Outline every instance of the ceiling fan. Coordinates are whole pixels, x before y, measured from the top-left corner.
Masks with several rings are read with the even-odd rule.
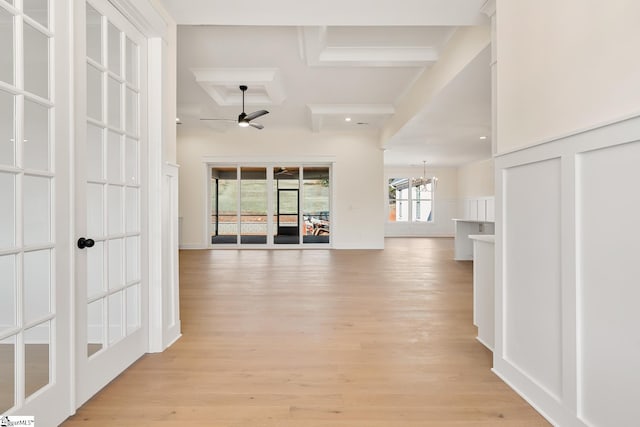
[[[275,170],[274,176],[278,176],[282,175],[291,176],[294,174],[285,167],[280,167],[276,172]]]
[[[260,130],[264,128],[264,126],[260,124],[256,123],[252,123],[252,119],[253,120],[264,115],[268,114],[269,112],[265,110],[259,110],[249,114],[245,114],[245,93],[248,88],[246,85],[240,85],[239,88],[242,92],[242,111],[237,120],[237,124],[241,127],[248,127],[250,126]],[[202,118],[199,120],[208,121],[216,120],[225,121],[234,121],[236,120],[228,119],[206,118]]]

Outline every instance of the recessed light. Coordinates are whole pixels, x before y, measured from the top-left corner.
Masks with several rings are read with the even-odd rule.
[[[346,122],[350,122],[352,119],[350,117],[346,117],[345,120]]]
[[[480,136],[480,138],[478,139],[482,140],[486,140],[487,138],[487,136]]]

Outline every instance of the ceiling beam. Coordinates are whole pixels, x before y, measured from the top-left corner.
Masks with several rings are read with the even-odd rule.
[[[327,0],[307,2],[302,6],[300,0],[271,0],[267,2],[260,0],[245,0],[240,4],[226,0],[190,0],[186,7],[184,0],[162,0],[162,2],[180,25],[253,25],[280,26],[353,25],[357,26],[418,25],[460,26],[479,25],[487,22],[488,18],[479,11],[486,0],[401,0],[378,0],[372,4],[371,0]]]
[[[441,54],[439,61],[430,68],[425,70],[413,85],[396,104],[396,112],[388,121],[381,133],[381,147],[387,147],[392,141],[393,136],[432,101],[459,73],[491,43],[491,31],[489,26],[461,27],[454,35]]]

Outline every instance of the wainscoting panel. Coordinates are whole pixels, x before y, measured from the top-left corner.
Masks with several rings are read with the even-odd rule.
[[[578,199],[578,279],[579,379],[581,386],[579,405],[580,416],[587,424],[595,426],[625,426],[638,425],[640,418],[639,394],[640,376],[640,238],[638,222],[640,203],[640,142],[634,142],[580,154],[577,159]]]
[[[555,397],[560,396],[562,391],[561,292],[560,245],[561,160],[556,158],[508,168],[504,173],[504,207],[509,216],[504,225],[505,279],[503,283],[505,308],[504,358]],[[536,224],[545,224],[543,233]]]
[[[496,275],[494,372],[519,393],[553,424],[564,427],[637,426],[640,419],[638,392],[640,387],[640,226],[637,219],[640,209],[640,117],[633,117],[496,157]]]

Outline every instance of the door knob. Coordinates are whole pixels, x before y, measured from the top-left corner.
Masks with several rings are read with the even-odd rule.
[[[92,239],[82,237],[78,239],[77,244],[78,248],[82,249],[86,248],[90,248],[94,246],[96,242]]]

